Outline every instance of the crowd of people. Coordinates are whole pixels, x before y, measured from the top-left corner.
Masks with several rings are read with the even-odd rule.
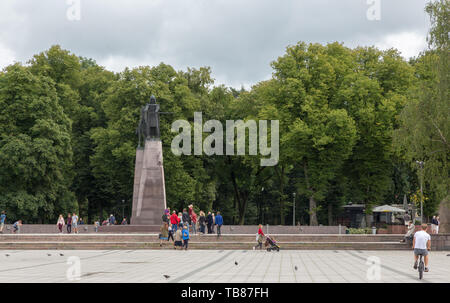
[[[83,220],[83,219],[78,217],[75,212],[73,213],[68,213],[66,220],[64,220],[64,218],[62,214],[60,214],[56,225],[59,231],[59,233],[63,233],[63,229],[65,225],[66,229],[66,230],[68,234],[72,233],[72,229],[75,234],[78,234],[79,230],[78,226],[80,225],[84,225],[85,224]]]
[[[411,242],[413,239],[416,229],[416,227],[412,220],[408,220],[410,221],[407,221],[407,231],[405,235],[404,234],[404,239],[400,242],[407,242],[407,241]],[[438,234],[439,232],[440,219],[439,216],[433,216],[431,222],[431,234]]]
[[[431,221],[432,234],[438,234],[439,232],[440,219],[439,216],[433,216],[433,217]]]
[[[162,216],[162,224],[159,237],[160,241],[160,246],[162,246],[164,240],[168,241],[172,239],[175,249],[179,248],[187,250],[190,236],[190,231],[194,234],[206,234],[204,233],[215,234],[214,228],[216,228],[217,236],[221,237],[221,228],[223,225],[223,218],[219,212],[215,214],[209,211],[207,215],[201,209],[198,216],[195,212],[192,203],[187,210],[185,207],[181,213],[174,210],[171,212],[170,208],[165,209],[164,213]]]

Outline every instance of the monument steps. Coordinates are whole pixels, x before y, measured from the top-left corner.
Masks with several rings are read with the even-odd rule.
[[[0,242],[0,250],[6,250],[10,249],[17,250],[98,250],[110,250],[123,249],[127,250],[150,249],[173,249],[173,242],[167,243],[166,241],[161,248],[158,242],[101,242],[97,243],[87,242]],[[386,242],[382,243],[376,242],[279,242],[281,249],[285,249],[300,250],[304,249],[323,250],[406,250],[411,249],[407,245],[396,242]],[[255,244],[254,242],[189,242],[189,249],[199,249],[230,250],[234,249],[239,250],[247,250],[252,249]]]
[[[27,249],[34,250],[43,249],[70,250],[74,249],[85,250],[144,249],[160,249],[158,235],[154,234],[64,234],[60,235],[46,234],[7,234],[0,236],[0,249]],[[401,250],[410,249],[408,245],[399,242],[403,235],[274,235],[282,249],[311,249],[338,250],[342,249],[363,250]],[[219,238],[215,235],[192,235],[189,244],[189,249],[239,249],[246,250],[251,249],[256,244],[255,235],[223,235]],[[173,249],[173,242],[163,241],[163,249]]]
[[[19,234],[21,235],[10,234],[0,235],[0,242],[75,242],[139,242],[159,242],[158,234],[153,234],[65,234]],[[402,235],[273,235],[278,242],[368,242],[398,242],[402,239]],[[255,242],[255,235],[222,235],[220,238],[215,235],[191,235],[190,242],[244,242]]]

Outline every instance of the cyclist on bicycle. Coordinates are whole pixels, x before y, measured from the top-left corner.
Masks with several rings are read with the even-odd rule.
[[[413,242],[414,256],[415,261],[414,265],[414,269],[418,269],[418,261],[419,255],[423,255],[424,257],[425,268],[424,271],[427,272],[429,271],[428,267],[428,263],[429,259],[428,253],[431,249],[431,239],[430,235],[426,232],[427,226],[428,228],[427,224],[422,224],[422,230],[415,233],[414,236]]]

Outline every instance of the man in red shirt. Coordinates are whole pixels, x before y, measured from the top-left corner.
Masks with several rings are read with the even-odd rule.
[[[170,217],[170,222],[172,225],[172,232],[175,233],[177,231],[177,227],[179,223],[179,219],[177,214],[176,213],[175,209]]]

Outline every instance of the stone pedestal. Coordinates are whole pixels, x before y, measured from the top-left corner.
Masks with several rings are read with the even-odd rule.
[[[162,223],[162,216],[166,207],[166,203],[165,186],[163,164],[162,149],[162,142],[159,140],[146,140],[144,148],[138,148],[136,152],[135,175],[134,181],[133,202],[131,222],[132,225],[158,225]]]

